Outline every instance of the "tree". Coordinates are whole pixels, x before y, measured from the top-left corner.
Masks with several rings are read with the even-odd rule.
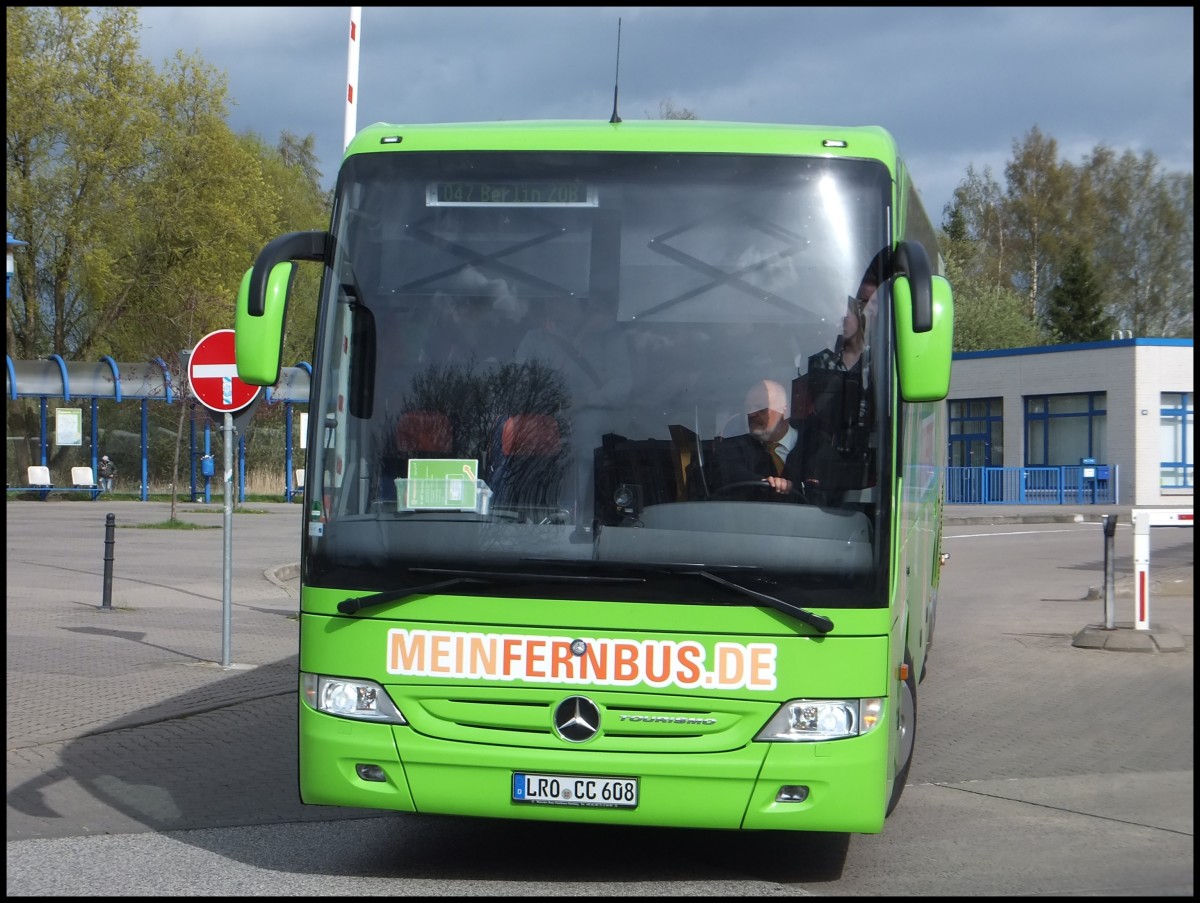
[[[967,175],[955,190],[952,201],[945,210],[947,239],[954,245],[962,274],[986,279],[997,284],[1005,282],[1009,269],[1006,258],[1007,245],[1006,236],[1007,209],[1003,191],[987,167],[981,173],[968,165]]]
[[[960,265],[960,279],[984,279],[982,285],[1014,290],[1024,296],[1025,316],[1034,324],[1048,322],[1048,292],[1059,283],[1073,253],[1079,252],[1093,277],[1088,322],[1109,322],[1113,327],[1132,330],[1138,335],[1190,336],[1194,326],[1194,181],[1191,174],[1162,173],[1153,154],[1119,154],[1100,145],[1078,165],[1056,159],[1056,144],[1035,127],[1014,146],[1014,158],[1005,167],[1005,186],[998,185],[986,169],[982,175],[971,168],[944,212],[944,232]],[[960,285],[955,286],[957,299],[969,302]],[[1077,298],[1075,305],[1087,304],[1086,298]]]
[[[1094,187],[1096,220],[1101,225],[1095,243],[1097,267],[1107,285],[1107,310],[1115,325],[1139,336],[1191,336],[1194,326],[1194,181],[1191,174],[1160,174],[1157,158],[1148,152],[1139,157],[1128,151],[1119,156],[1107,148],[1098,147],[1085,164]]]
[[[136,44],[129,29],[135,14],[128,8],[112,8],[94,23],[84,7],[9,7],[6,11],[8,50],[6,109],[8,156],[6,182],[8,211],[13,224],[30,243],[8,307],[6,350],[12,357],[33,358],[92,346],[103,319],[87,301],[91,287],[106,284],[115,261],[126,256],[127,227],[137,210],[136,189],[144,175],[142,147],[151,140],[156,125],[146,89],[154,80],[150,67],[135,58]],[[98,235],[117,234],[111,243],[102,243]]]
[[[1070,195],[1072,172],[1069,166],[1060,164],[1057,158],[1057,143],[1034,126],[1021,142],[1014,142],[1012,159],[1006,166],[1006,215],[1009,237],[1019,269],[1015,273],[1015,287],[1024,288],[1026,299],[1026,315],[1034,321],[1044,306],[1043,295],[1068,232]]]
[[[946,274],[954,291],[954,351],[974,351],[1038,346],[1044,343],[1036,324],[1026,314],[1024,298],[1017,292],[1003,285],[985,273],[971,272],[955,254],[955,242],[947,241],[943,256],[946,261]]]
[[[968,166],[967,178],[956,188],[951,204],[946,207],[946,224],[939,243],[946,263],[946,273],[954,292],[955,312],[954,351],[968,351],[1037,346],[1044,343],[1036,321],[1029,316],[1025,299],[1012,285],[1008,234],[1009,206],[1003,191],[987,168],[982,173]]]
[[[146,359],[190,348],[203,333],[231,324],[234,298],[242,276],[262,246],[281,231],[326,227],[330,200],[319,187],[311,136],[301,139],[285,131],[274,148],[253,136],[234,136],[226,124],[228,104],[224,77],[195,59],[178,54],[158,71],[137,57],[137,8],[9,7],[6,12],[9,33],[7,133],[9,156],[7,183],[10,224],[29,244],[8,306],[6,350],[13,358],[37,358],[53,353],[76,359],[111,354],[119,359]]]
[[[285,129],[281,134],[278,147],[280,159],[285,168],[299,170],[309,187],[316,192],[320,192],[320,181],[322,174],[316,167],[315,144],[315,136],[311,134],[302,139]]]
[[[674,102],[669,99],[659,101],[658,117],[654,117],[647,113],[647,118],[655,118],[669,120],[695,120],[699,118],[694,111],[686,108],[680,108],[675,106]]]
[[[312,155],[312,136],[299,144],[303,150],[297,150],[297,140],[285,130],[276,149],[270,147],[263,138],[250,131],[238,137],[260,161],[264,178],[277,198],[274,234],[328,228],[332,204],[332,192],[324,192],[313,178],[320,179]],[[302,261],[297,263],[296,276],[291,289],[283,355],[285,365],[312,360],[317,301],[324,269],[322,263]],[[275,235],[262,238],[263,245]],[[254,260],[252,256],[247,258],[247,266]]]
[[[10,43],[8,75],[9,213],[29,245],[27,257],[31,264],[21,273],[8,308],[8,354],[20,359],[55,353],[74,359],[110,354],[122,359],[144,359],[184,347],[199,332],[229,319],[234,293],[253,250],[273,228],[275,201],[266,191],[257,160],[238,148],[224,120],[227,113],[223,79],[194,60],[178,56],[161,75],[137,56],[135,9],[105,8],[95,17],[85,8],[8,8]]]
[[[1076,246],[1070,252],[1057,282],[1051,289],[1048,295],[1045,319],[1046,332],[1057,342],[1067,343],[1102,341],[1111,338],[1113,323],[1097,303],[1100,293],[1085,252]]]
[[[5,11],[8,31],[6,184],[11,228],[28,242],[6,311],[6,353],[18,360],[57,354],[72,360],[111,355],[118,360],[163,360],[177,389],[186,384],[179,355],[207,332],[232,325],[234,300],[242,277],[261,247],[283,230],[325,227],[329,210],[312,154],[313,140],[283,134],[278,148],[230,132],[225,78],[196,59],[177,54],[158,71],[137,56],[137,8],[10,7]],[[26,434],[33,409],[10,405],[10,426]],[[310,348],[314,323],[301,321]]]

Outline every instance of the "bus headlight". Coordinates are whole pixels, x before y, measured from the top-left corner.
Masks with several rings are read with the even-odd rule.
[[[863,735],[879,724],[883,703],[883,698],[863,698],[865,699],[791,700],[781,706],[755,738],[759,741],[776,742],[806,742],[834,740]]]
[[[305,701],[314,710],[345,718],[397,724],[407,724],[406,720],[380,685],[370,680],[337,678],[305,673],[302,677],[302,684]]]

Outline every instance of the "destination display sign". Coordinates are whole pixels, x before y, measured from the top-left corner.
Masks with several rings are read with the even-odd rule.
[[[572,181],[442,181],[427,184],[426,206],[553,207],[598,207],[598,194],[595,186]]]

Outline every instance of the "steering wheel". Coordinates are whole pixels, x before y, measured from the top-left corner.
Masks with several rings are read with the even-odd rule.
[[[807,501],[806,493],[796,488],[795,483],[786,493],[779,493],[770,486],[765,480],[752,480],[736,481],[723,486],[710,493],[710,499],[719,499],[740,493],[747,495],[768,493],[773,497],[790,500]]]

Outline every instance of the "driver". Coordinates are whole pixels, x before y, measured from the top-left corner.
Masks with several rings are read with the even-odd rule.
[[[789,419],[789,397],[783,386],[774,380],[761,380],[747,392],[745,407],[748,429],[747,433],[721,439],[716,448],[719,488],[731,486],[736,483],[763,483],[780,496],[802,493],[801,461],[803,449],[803,422]]]

